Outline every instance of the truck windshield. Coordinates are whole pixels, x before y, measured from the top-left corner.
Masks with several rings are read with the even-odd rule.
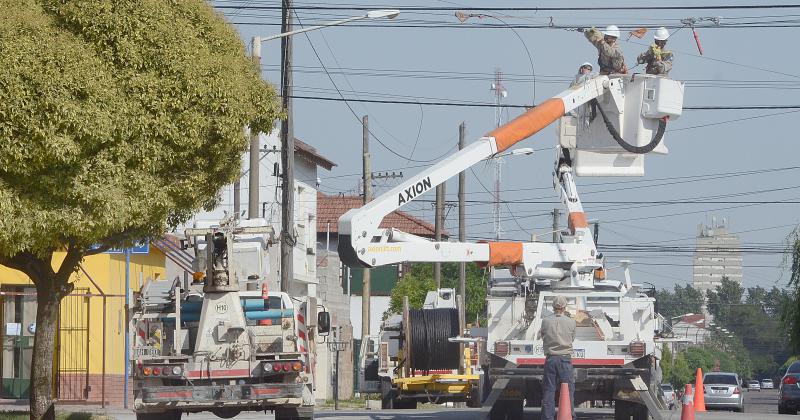
[[[703,382],[705,384],[721,384],[738,385],[736,378],[732,375],[708,374],[705,378]]]

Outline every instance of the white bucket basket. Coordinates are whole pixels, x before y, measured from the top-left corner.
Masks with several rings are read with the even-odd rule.
[[[684,84],[664,77],[649,75],[634,74],[630,75],[612,76],[606,93],[597,99],[596,103],[589,103],[580,107],[561,119],[558,125],[559,144],[571,152],[575,173],[580,176],[640,176],[644,174],[644,155],[650,153],[667,154],[668,150],[664,142],[665,133],[659,134],[659,127],[680,116],[682,111]],[[624,148],[611,132],[606,123],[606,119],[629,149]]]

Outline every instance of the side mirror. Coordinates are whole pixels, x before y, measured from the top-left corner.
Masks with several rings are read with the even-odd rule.
[[[330,331],[330,312],[324,311],[319,313],[317,319],[318,333],[321,335],[327,335]]]

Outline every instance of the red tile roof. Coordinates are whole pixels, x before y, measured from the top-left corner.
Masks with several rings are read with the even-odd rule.
[[[327,232],[329,222],[331,233],[338,233],[338,221],[339,217],[349,210],[363,205],[363,199],[359,196],[331,196],[318,192],[317,197],[317,232],[322,233]],[[435,234],[433,225],[429,223],[404,212],[398,211],[394,211],[385,217],[379,226],[385,228],[392,227],[407,233],[433,238]],[[449,236],[444,229],[442,233],[443,239]]]

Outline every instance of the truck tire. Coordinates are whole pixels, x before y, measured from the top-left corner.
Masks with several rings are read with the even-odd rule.
[[[632,402],[620,400],[615,400],[614,405],[614,420],[647,420],[650,418],[648,408],[644,405]]]
[[[181,418],[182,412],[177,410],[169,410],[164,412],[158,413],[136,413],[136,420],[178,420]]]
[[[394,398],[394,392],[391,385],[391,381],[386,378],[381,378],[380,384],[381,398],[381,409],[395,409]]]
[[[515,420],[523,418],[524,404],[523,400],[497,400],[490,411],[490,420]]]
[[[276,408],[274,411],[275,416],[275,420],[313,420],[314,416],[314,411],[313,407],[302,407],[286,408]]]

